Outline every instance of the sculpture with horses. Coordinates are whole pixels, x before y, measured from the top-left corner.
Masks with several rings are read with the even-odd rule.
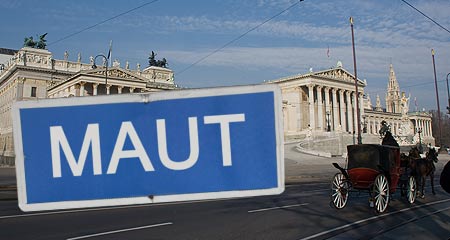
[[[392,194],[398,189],[400,189],[402,197],[406,196],[406,199],[409,204],[414,204],[418,191],[418,183],[420,183],[420,196],[423,196],[423,191],[425,183],[425,177],[429,176],[432,180],[435,171],[434,162],[437,162],[437,153],[435,149],[430,149],[425,158],[417,157],[418,152],[418,148],[413,148],[408,155],[400,153],[399,145],[391,134],[389,125],[383,124],[382,128],[379,132],[382,137],[382,144],[369,144],[347,145],[347,160],[345,168],[340,166],[336,163],[332,164],[340,171],[332,177],[331,188],[331,202],[334,207],[338,209],[343,209],[346,205],[350,192],[368,191],[370,196],[369,200],[374,206],[377,212],[381,213],[386,210]],[[432,190],[434,195],[434,187],[432,182]]]
[[[46,32],[45,34],[38,36],[39,40],[40,41],[36,42],[34,41],[32,36],[28,37],[27,36],[24,40],[24,47],[28,47],[40,49],[45,49],[46,47],[46,40],[45,38],[47,34]]]

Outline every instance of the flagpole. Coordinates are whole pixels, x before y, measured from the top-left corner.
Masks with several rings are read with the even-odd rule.
[[[328,64],[330,64],[330,67],[333,67],[332,63],[331,65],[330,51],[329,44],[327,47],[327,52]]]
[[[110,67],[112,67],[112,62],[114,61],[109,61],[110,58],[111,60],[112,50],[112,40],[110,40],[109,50],[107,58],[110,63]]]

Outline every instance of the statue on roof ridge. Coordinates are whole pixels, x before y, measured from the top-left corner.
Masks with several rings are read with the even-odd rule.
[[[28,37],[25,37],[23,46],[26,47],[28,47],[40,49],[46,49],[46,41],[45,36],[46,38],[47,33],[44,34],[39,36],[39,41],[37,42],[35,42],[32,36]]]

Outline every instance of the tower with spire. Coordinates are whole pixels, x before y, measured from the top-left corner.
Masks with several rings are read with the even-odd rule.
[[[386,112],[396,113],[400,113],[402,112],[401,103],[401,98],[399,85],[395,75],[395,74],[392,63],[390,65],[389,81],[388,83],[386,97]]]

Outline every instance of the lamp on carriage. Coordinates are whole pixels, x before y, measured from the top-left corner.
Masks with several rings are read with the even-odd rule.
[[[326,111],[326,113],[327,119],[326,117],[327,125],[327,131],[330,132],[331,131],[330,120],[330,112],[328,111]]]

